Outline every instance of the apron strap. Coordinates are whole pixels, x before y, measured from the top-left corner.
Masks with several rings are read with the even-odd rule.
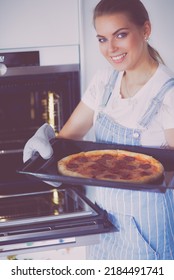
[[[142,117],[139,123],[142,127],[147,128],[148,128],[154,116],[155,115],[157,114],[159,110],[162,105],[162,102],[164,98],[166,93],[170,88],[174,87],[174,78],[171,78],[164,84],[157,95],[153,98],[151,103],[150,105]]]
[[[118,76],[118,74],[119,72],[115,70],[114,70],[110,77],[109,81],[108,82],[105,87],[104,92],[101,103],[101,106],[104,107],[106,106],[110,98],[114,88],[116,80]]]

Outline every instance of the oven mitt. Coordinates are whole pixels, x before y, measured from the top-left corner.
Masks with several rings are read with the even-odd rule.
[[[56,137],[53,128],[48,124],[46,123],[40,127],[33,136],[27,142],[24,147],[23,154],[23,161],[24,163],[29,159],[37,152],[45,159],[49,159],[53,154],[53,150],[50,144],[49,140],[50,140]],[[63,183],[55,182],[51,182],[43,181],[46,183],[54,187],[58,187]]]
[[[36,132],[27,142],[24,147],[23,154],[23,160],[24,164],[28,159],[30,159],[34,153],[38,152],[43,159],[48,159],[52,156],[53,152],[53,150],[51,146],[49,141],[54,138],[56,137],[53,128],[48,124],[46,123],[42,125]]]

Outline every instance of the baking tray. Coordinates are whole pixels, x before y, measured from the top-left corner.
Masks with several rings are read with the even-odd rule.
[[[23,165],[25,166],[16,171],[21,174],[25,174],[33,178],[49,182],[57,182],[69,185],[80,186],[84,185],[93,186],[110,187],[114,188],[145,191],[160,192],[165,192],[167,188],[173,188],[174,182],[173,183],[174,163],[174,150],[168,149],[153,148],[136,146],[122,145],[112,144],[100,143],[89,141],[78,141],[65,139],[59,138],[61,139],[54,139],[50,142],[53,148],[54,154],[50,159],[46,160],[42,159],[37,153]],[[164,177],[158,181],[154,183],[146,184],[119,182],[112,181],[108,180],[102,180],[91,178],[80,178],[69,176],[65,176],[58,173],[57,168],[57,161],[66,156],[83,151],[98,150],[102,149],[120,149],[135,152],[147,154],[152,156],[158,160],[163,164],[165,171]],[[166,176],[169,172],[171,178],[167,183]]]

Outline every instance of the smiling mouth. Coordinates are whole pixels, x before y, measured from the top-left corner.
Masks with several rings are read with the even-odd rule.
[[[126,53],[119,55],[115,56],[111,56],[112,61],[116,62],[120,62],[124,59],[127,54]]]

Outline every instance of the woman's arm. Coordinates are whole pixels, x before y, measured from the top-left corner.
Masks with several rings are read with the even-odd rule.
[[[168,144],[169,148],[174,148],[174,129],[166,129],[165,132],[165,137]]]
[[[81,140],[90,129],[92,127],[93,123],[93,119],[94,111],[91,109],[81,101],[80,102],[72,114],[59,133],[58,136],[59,137],[77,140]]]

